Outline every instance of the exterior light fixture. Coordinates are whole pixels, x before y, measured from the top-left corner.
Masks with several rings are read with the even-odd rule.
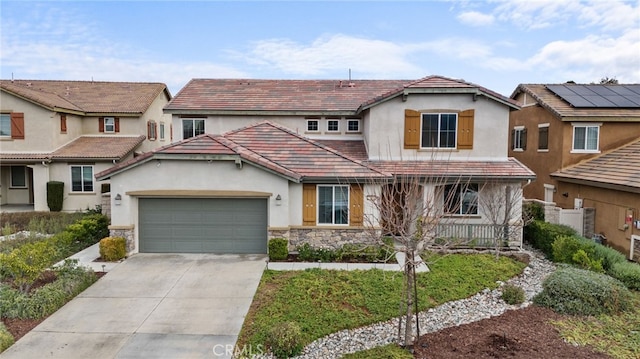
[[[275,199],[277,207],[278,206],[280,206],[282,201],[282,198],[280,194],[278,194]]]
[[[114,198],[115,205],[121,205],[122,196],[118,193]]]

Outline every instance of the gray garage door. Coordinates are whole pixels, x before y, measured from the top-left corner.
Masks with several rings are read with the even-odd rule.
[[[216,199],[186,198],[140,198],[139,203],[139,234],[140,252],[211,253],[267,253],[267,199],[240,199],[222,198]]]

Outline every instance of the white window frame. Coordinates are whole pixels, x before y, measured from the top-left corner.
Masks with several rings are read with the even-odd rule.
[[[197,136],[206,133],[206,122],[204,118],[183,118],[181,119],[182,131],[182,139],[185,139]],[[184,127],[185,121],[191,121],[192,125],[192,131],[191,136],[188,137],[184,137],[185,129]],[[203,129],[201,133],[196,134],[196,127],[195,125],[196,121],[202,121],[203,125]]]
[[[22,189],[27,188],[27,170],[26,166],[10,166],[10,188]],[[17,170],[21,170],[21,171],[23,175],[23,179],[24,183],[22,184],[16,183],[14,180],[14,173],[18,174]]]
[[[107,133],[115,133],[115,118],[113,117],[104,117],[104,132]]]
[[[95,193],[95,185],[93,176],[94,174],[94,165],[71,165],[70,168],[71,192],[76,193]],[[74,190],[74,186],[73,169],[80,167],[80,180],[81,190]],[[91,190],[85,190],[86,185],[85,180],[85,171],[88,167],[91,171],[90,179],[91,183]]]
[[[316,200],[317,206],[316,219],[316,223],[320,226],[349,226],[350,220],[350,185],[337,185],[323,184],[316,186]],[[321,223],[320,220],[321,216],[320,215],[321,206],[320,203],[320,188],[328,188],[332,188],[332,214],[331,223]],[[347,195],[347,201],[346,208],[347,214],[346,223],[336,223],[335,212],[336,202],[335,198],[336,198],[335,194],[338,187],[345,188]]]
[[[11,138],[12,135],[11,130],[11,114],[9,113],[0,113],[0,137],[3,138]],[[5,133],[2,132],[3,128],[4,126]]]
[[[572,148],[571,153],[600,153],[599,147],[600,129],[603,123],[572,123],[573,128],[572,129]],[[575,149],[576,133],[576,128],[584,128],[585,132],[584,137],[585,135],[584,142],[585,148],[581,149],[579,148]],[[589,128],[595,128],[597,132],[596,145],[595,149],[587,149],[588,141]]]
[[[340,132],[340,119],[334,118],[328,118],[330,119],[326,119],[326,131],[330,133],[336,133]],[[335,122],[337,126],[335,130],[330,129],[330,125]]]
[[[524,126],[515,126],[514,129],[513,143],[512,146],[513,146],[512,150],[517,152],[521,152],[525,150],[523,146],[522,139],[523,134],[525,134],[525,130],[526,130]]]
[[[307,119],[306,124],[306,131],[309,132],[314,132],[312,133],[320,132],[320,120],[318,119]],[[311,126],[312,123],[315,123],[315,129],[312,129]]]
[[[160,141],[164,141],[165,139],[165,123],[161,121],[159,124],[159,139]]]
[[[360,131],[360,120],[358,119],[347,119],[347,132],[352,133],[359,133]],[[350,126],[352,122],[354,122],[358,125],[356,125],[357,129],[355,130],[351,130],[350,127],[352,126]]]
[[[476,183],[460,183],[456,184],[451,184],[443,186],[443,202],[444,206],[443,210],[446,216],[477,216],[481,213],[479,208],[480,204],[480,185]],[[463,193],[466,193],[469,187],[474,187],[476,195],[475,209],[475,213],[462,213],[464,200]],[[450,185],[458,190],[456,192],[459,199],[460,199],[460,203],[456,204],[456,212],[449,212],[447,207],[449,204],[446,197],[447,189]]]
[[[449,112],[436,113],[432,112],[426,112],[420,114],[420,148],[425,149],[440,149],[449,150],[457,148],[457,140],[459,125],[459,117],[457,113]],[[423,146],[424,126],[424,115],[438,115],[438,125],[437,134],[438,142],[436,146]],[[442,115],[455,115],[454,141],[453,146],[449,146],[445,147],[441,146],[440,139],[442,131],[441,126]]]

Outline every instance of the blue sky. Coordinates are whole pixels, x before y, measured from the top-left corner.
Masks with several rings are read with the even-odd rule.
[[[430,75],[441,75],[473,82],[508,96],[519,83],[559,83],[571,80],[582,83],[597,82],[603,77],[616,78],[622,83],[640,83],[640,1],[599,0],[595,1],[562,0],[412,1],[280,1],[105,1],[55,1],[37,2],[0,0],[0,65],[2,79],[39,79],[165,82],[174,96],[191,78],[345,79],[369,79],[417,79]]]

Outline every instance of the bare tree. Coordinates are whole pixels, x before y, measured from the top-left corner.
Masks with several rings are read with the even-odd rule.
[[[479,196],[479,201],[483,216],[493,227],[493,237],[495,253],[498,258],[501,248],[508,247],[511,241],[521,241],[522,231],[525,224],[525,220],[523,216],[522,203],[523,196],[521,186],[498,181],[490,181],[485,183],[481,189],[481,196]]]
[[[384,169],[395,174],[390,180],[372,182],[370,187],[377,192],[368,196],[373,206],[373,212],[365,216],[365,226],[376,242],[383,243],[383,237],[392,236],[397,245],[395,249],[404,259],[404,281],[401,310],[401,317],[398,327],[399,342],[409,348],[415,341],[413,323],[415,314],[416,332],[419,337],[419,330],[417,318],[418,309],[416,279],[416,268],[423,264],[419,255],[425,248],[437,245],[445,248],[452,241],[440,238],[441,225],[446,222],[446,218],[453,213],[460,213],[464,206],[477,206],[477,203],[465,203],[459,194],[469,185],[458,178],[447,177],[446,161],[410,161]],[[442,173],[437,176],[432,173]]]

